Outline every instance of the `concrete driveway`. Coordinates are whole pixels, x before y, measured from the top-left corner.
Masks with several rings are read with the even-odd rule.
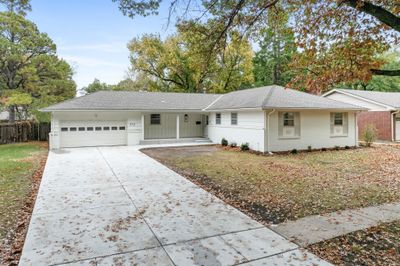
[[[21,258],[20,265],[50,265],[54,264],[87,265],[231,265],[239,264],[252,265],[282,265],[290,263],[295,265],[328,264],[311,254],[299,250],[297,246],[200,188],[166,167],[140,152],[137,147],[103,147],[101,148],[90,148],[68,149],[50,152]]]

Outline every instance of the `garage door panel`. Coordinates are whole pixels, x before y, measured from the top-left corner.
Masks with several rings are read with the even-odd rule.
[[[126,132],[126,121],[61,121],[60,126],[61,127],[60,134],[60,143],[61,147],[76,147],[99,146],[122,145],[126,145],[127,141]]]

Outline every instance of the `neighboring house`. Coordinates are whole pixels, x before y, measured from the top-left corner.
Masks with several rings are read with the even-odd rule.
[[[139,145],[155,139],[175,139],[180,141],[186,138],[208,138],[215,143],[219,143],[225,137],[230,143],[235,142],[239,145],[248,142],[251,149],[264,152],[313,148],[329,148],[337,146],[356,146],[358,141],[356,115],[364,108],[277,86],[269,86],[260,88],[242,90],[221,95],[207,94],[113,91],[103,91],[66,101],[41,110],[52,113],[52,131],[50,137],[50,147],[54,149],[68,147],[114,145]]]
[[[366,125],[373,124],[377,129],[379,140],[394,141],[400,141],[400,93],[396,92],[389,92],[367,91],[343,89],[334,89],[323,95],[324,97],[350,104],[361,106],[366,108],[369,110],[358,114],[358,121],[359,133],[362,134]]]
[[[5,121],[9,119],[9,115],[8,111],[0,111],[0,121]]]

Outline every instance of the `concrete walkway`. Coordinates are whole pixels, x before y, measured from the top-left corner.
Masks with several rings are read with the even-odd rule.
[[[55,152],[50,152],[30,224],[21,259],[19,265],[52,265],[56,264],[81,265],[239,265],[330,265],[315,256],[302,250],[295,244],[267,228],[195,185],[176,173],[140,152],[137,147],[106,147],[96,148],[67,149]]]
[[[296,243],[304,247],[308,245],[360,230],[375,226],[381,223],[400,220],[400,203],[393,203],[391,204],[385,204],[378,206],[362,208],[363,209],[348,210],[335,212],[325,215],[318,215],[305,217],[295,221],[291,221],[277,225],[273,230],[290,239]]]

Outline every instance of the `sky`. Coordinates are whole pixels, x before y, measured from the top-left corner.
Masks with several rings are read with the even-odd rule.
[[[118,5],[110,0],[31,0],[32,12],[29,12],[27,17],[35,23],[41,32],[46,32],[57,46],[57,54],[71,64],[75,72],[74,79],[79,89],[89,84],[96,78],[103,82],[111,84],[116,84],[125,77],[130,64],[127,44],[132,38],[140,36],[145,33],[158,33],[163,37],[173,32],[173,25],[167,26],[168,7],[166,2],[161,8],[159,16],[139,17],[133,19],[123,16],[119,10]]]

